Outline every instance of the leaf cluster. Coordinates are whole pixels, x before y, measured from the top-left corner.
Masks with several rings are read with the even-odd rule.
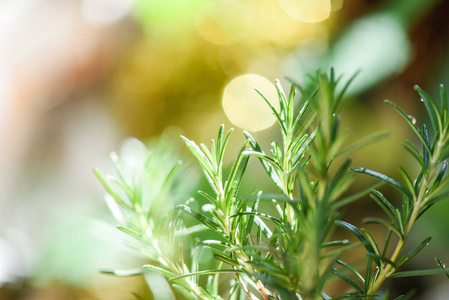
[[[415,120],[392,102],[387,101],[411,127],[421,145],[417,146],[406,139],[404,146],[422,169],[414,178],[405,169],[400,168],[403,183],[379,172],[361,167],[351,168],[350,153],[387,136],[385,132],[374,133],[351,145],[345,145],[348,132],[341,129],[339,111],[344,101],[344,94],[354,76],[340,88],[341,80],[332,69],[329,74],[318,72],[310,81],[310,87],[304,88],[293,82],[287,95],[278,80],[276,83],[280,110],[260,91],[256,90],[275,116],[280,133],[280,141],[272,140],[270,149],[265,151],[251,133],[244,131],[245,141],[236,155],[233,165],[225,172],[224,157],[233,129],[226,133],[223,125],[219,128],[217,140],[211,140],[210,147],[181,136],[203,171],[211,192],[197,191],[206,202],[199,211],[190,205],[191,201],[177,205],[171,200],[170,186],[180,165],[176,163],[161,182],[143,182],[152,156],[144,151],[144,159],[136,164],[144,167],[143,171],[137,168],[127,173],[122,170],[118,156],[113,156],[119,177],[104,176],[99,170],[94,171],[109,194],[106,201],[114,215],[121,224],[118,228],[146,245],[141,249],[152,261],[139,271],[107,271],[117,275],[136,275],[151,271],[162,274],[174,290],[188,299],[339,299],[375,299],[380,297],[378,293],[387,278],[445,273],[449,279],[449,271],[440,260],[435,259],[439,268],[434,270],[400,271],[400,267],[420,252],[431,241],[430,236],[405,254],[403,250],[416,220],[435,203],[448,197],[449,190],[445,174],[449,155],[449,123],[448,102],[445,90],[442,86],[438,104],[426,93],[416,86],[428,113],[431,126],[417,126]],[[388,229],[385,239],[381,245],[367,229],[357,227],[341,219],[342,207],[368,194],[385,213],[387,219],[367,218],[363,222],[378,224]],[[273,194],[258,190],[248,196],[239,192],[251,157],[257,158],[277,191]],[[366,263],[363,268],[355,267],[344,261],[344,254],[360,247],[366,250]],[[373,184],[352,194],[348,192],[358,172],[377,179]],[[388,184],[400,192],[401,206],[396,208],[378,188],[381,184]],[[333,234],[337,227],[348,230],[357,242],[333,239]],[[347,292],[331,296],[330,282],[339,280],[347,285]],[[213,259],[206,267],[199,263],[202,253],[210,253]],[[186,218],[194,219],[198,225],[186,228]],[[146,194],[142,193],[142,187],[161,192]],[[213,240],[197,233],[201,230],[213,235]],[[156,205],[162,201],[165,205],[163,212]],[[131,173],[132,181],[123,174]]]

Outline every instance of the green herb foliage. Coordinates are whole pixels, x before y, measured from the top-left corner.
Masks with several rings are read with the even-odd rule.
[[[331,69],[330,74],[317,73],[311,80],[312,88],[303,88],[294,82],[287,94],[276,80],[280,109],[276,110],[272,100],[256,89],[275,116],[280,133],[280,141],[271,141],[271,148],[266,152],[249,132],[243,132],[246,138],[229,170],[224,170],[224,155],[233,130],[226,131],[223,125],[219,128],[217,140],[212,140],[209,147],[182,136],[184,142],[199,164],[210,187],[209,192],[197,191],[206,203],[200,211],[191,206],[192,199],[181,205],[172,200],[171,182],[182,180],[175,175],[181,163],[175,163],[160,183],[142,180],[151,169],[152,155],[143,149],[139,167],[124,172],[119,156],[113,155],[119,177],[104,176],[99,170],[94,171],[108,192],[107,203],[120,224],[117,228],[141,242],[139,250],[152,261],[138,270],[104,270],[104,272],[121,276],[131,276],[154,272],[161,274],[180,298],[193,299],[380,299],[382,285],[388,278],[449,273],[440,260],[436,259],[439,268],[433,270],[399,271],[401,267],[427,246],[432,237],[426,238],[406,254],[403,249],[418,218],[429,208],[449,195],[448,178],[445,174],[449,155],[449,117],[446,93],[442,85],[439,102],[434,101],[425,91],[416,87],[429,116],[430,124],[418,126],[416,120],[390,101],[386,101],[412,129],[421,145],[405,140],[404,146],[421,169],[415,177],[400,167],[403,178],[399,181],[381,173],[361,167],[350,168],[350,153],[385,137],[388,133],[383,132],[372,134],[352,145],[344,147],[347,133],[341,130],[339,111],[344,102],[343,95],[352,79],[343,85]],[[367,229],[361,229],[341,219],[340,212],[344,206],[368,194],[384,212],[386,218],[365,218],[365,223],[379,224],[387,229],[385,240],[380,244]],[[248,195],[238,193],[250,159],[258,159],[278,193],[265,193],[261,190]],[[364,268],[352,266],[342,259],[343,254],[360,247],[366,249],[366,263]],[[358,172],[376,178],[374,184],[352,194],[348,190]],[[399,192],[402,205],[396,208],[378,189],[382,183],[390,185]],[[356,242],[332,239],[337,226],[352,233]],[[328,284],[337,279],[347,285],[347,292],[334,296]],[[206,269],[199,259],[204,250],[210,253],[213,259]],[[158,193],[141,193],[149,188]],[[198,231],[207,231],[209,235],[200,235]],[[186,227],[194,220],[198,225]],[[161,212],[161,200],[165,204]],[[405,295],[400,299],[408,299],[409,295]],[[202,238],[213,235],[214,239]]]

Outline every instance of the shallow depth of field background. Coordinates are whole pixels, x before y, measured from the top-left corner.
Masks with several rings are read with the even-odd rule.
[[[235,128],[228,154],[230,159],[243,140],[242,128],[252,131],[258,139],[277,139],[270,114],[266,117],[262,101],[252,89],[255,85],[268,95],[272,94],[274,79],[279,78],[287,91],[287,77],[299,83],[307,83],[306,75],[320,68],[327,72],[331,66],[345,80],[360,70],[348,93],[347,104],[343,110],[343,127],[350,129],[351,140],[384,129],[391,129],[392,137],[355,154],[353,165],[368,167],[399,178],[397,166],[402,165],[409,170],[416,170],[402,145],[403,137],[413,138],[409,129],[383,100],[389,98],[423,123],[424,108],[412,86],[417,84],[437,98],[439,83],[449,86],[449,1],[430,0],[159,0],[0,0],[0,299],[134,299],[132,292],[141,293],[145,284],[138,278],[117,278],[100,274],[99,268],[140,266],[144,260],[124,244],[102,199],[104,192],[91,171],[94,166],[113,173],[108,153],[119,149],[122,141],[130,135],[149,142],[163,135],[184,135],[199,142],[206,142],[215,136],[220,124]],[[431,209],[418,223],[411,246],[431,234],[434,238],[429,247],[411,263],[413,268],[436,268],[433,256],[449,263],[449,200]],[[449,283],[442,275],[427,278],[396,281],[395,289],[417,287],[417,299],[442,299],[449,294]],[[368,197],[346,211],[343,217],[358,224],[360,214],[377,212]],[[256,187],[267,182],[260,172],[254,172],[250,182]],[[356,184],[365,185],[369,180],[362,178]]]

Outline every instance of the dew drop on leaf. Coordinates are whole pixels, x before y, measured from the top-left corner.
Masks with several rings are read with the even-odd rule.
[[[407,115],[407,118],[411,121],[413,125],[416,125],[416,119],[411,115]]]

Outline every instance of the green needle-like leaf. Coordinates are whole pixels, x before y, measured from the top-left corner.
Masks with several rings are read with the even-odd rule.
[[[342,266],[349,271],[354,275],[363,283],[365,282],[365,280],[359,272],[357,272],[355,268],[345,262],[340,260],[336,260],[336,264],[337,263]]]
[[[222,273],[239,273],[243,272],[242,270],[232,269],[222,269],[218,270],[208,270],[191,273],[173,277],[169,278],[168,281],[174,281],[183,278],[194,276],[202,275],[206,275]]]
[[[382,131],[370,135],[366,137],[343,149],[337,153],[333,158],[337,158],[342,156],[347,155],[362,148],[377,142],[391,136],[391,135],[390,131]]]
[[[435,260],[440,268],[443,269],[445,268],[445,264],[440,260],[436,257],[435,256]],[[449,280],[449,272],[447,273],[445,273],[446,276]]]
[[[280,229],[285,230],[285,224],[279,219],[264,213],[256,212],[241,212],[230,216],[233,217],[234,217],[246,215],[255,216],[267,219],[271,221],[275,224],[279,226]]]
[[[417,127],[415,126],[416,121],[413,117],[408,115],[404,113],[402,109],[392,102],[388,100],[385,101],[385,102],[393,107],[406,121],[413,130],[418,137],[419,138],[426,149],[426,150],[430,152],[430,148],[428,146],[424,137]]]
[[[443,123],[443,128],[446,128],[449,120],[449,118],[448,103],[447,94],[445,90],[445,88],[443,84],[441,84],[440,87],[440,98],[442,111]]]
[[[224,140],[219,149],[220,151],[216,153],[219,155],[217,160],[219,165],[221,165],[223,161],[224,155],[225,150],[229,142],[230,138],[231,135],[234,129],[232,128],[231,128],[226,135]],[[224,130],[224,125],[222,125],[222,126]]]
[[[397,272],[389,276],[391,278],[406,277],[421,276],[434,275],[441,274],[445,274],[449,272],[449,268],[445,268],[441,269],[437,269],[419,270],[409,271]]]
[[[95,168],[94,171],[94,173],[104,187],[107,191],[117,202],[118,203],[124,206],[129,207],[114,190],[108,182],[104,175],[102,174],[100,170]]]
[[[216,146],[216,150],[215,151],[217,155],[221,154],[223,147],[223,140],[224,128],[224,124],[222,124],[219,129],[217,140]]]
[[[413,197],[417,196],[414,193],[415,189],[412,180],[406,171],[401,167],[399,167],[399,171],[404,179],[405,182],[408,188],[408,191],[412,191]]]
[[[182,164],[182,161],[178,161],[173,167],[170,171],[168,175],[166,177],[161,187],[161,192],[165,192],[168,188],[168,187],[172,180],[175,174]]]
[[[177,206],[177,209],[185,212],[200,222],[214,231],[221,234],[221,235],[225,234],[221,226],[215,221],[196,211],[185,205],[182,204]]]
[[[265,101],[275,116],[279,124],[280,125],[283,132],[286,133],[286,129],[284,124],[281,118],[281,117],[276,110],[270,101],[261,91],[256,88],[255,87],[256,92],[260,94],[258,95],[262,95],[261,96]]]
[[[277,173],[276,170],[280,170],[277,167],[273,166],[274,161],[272,160],[269,162],[259,157],[259,159],[261,162],[266,172],[269,176],[272,181],[278,189],[278,190],[282,192],[283,190],[282,182]],[[264,154],[265,155],[262,149],[255,139],[253,138],[249,132],[245,131],[244,130],[244,134],[246,137],[250,142],[251,146],[254,150],[255,152]]]
[[[427,246],[432,238],[432,237],[429,236],[417,246],[404,256],[398,261],[397,266],[398,267],[402,265],[411,259],[420,252],[423,248]]]
[[[359,70],[355,72],[346,83],[343,88],[335,99],[333,110],[334,111],[336,112],[338,110],[342,103],[344,92],[345,94],[350,85],[360,72],[360,70]]]
[[[207,193],[203,191],[198,191],[198,195],[199,194],[207,199],[210,203],[215,204],[217,201],[217,199],[216,199]]]
[[[369,217],[370,218],[366,218],[362,221],[366,224],[378,224],[382,225],[386,227],[396,234],[400,239],[404,239],[403,235],[396,227],[382,219]]]
[[[378,181],[366,187],[355,193],[340,200],[331,204],[336,209],[351,203],[359,199],[368,194],[374,189],[378,188],[379,187],[384,183],[380,181]]]
[[[413,156],[420,165],[423,171],[427,173],[427,168],[426,163],[424,160],[424,159],[416,148],[411,142],[406,139],[405,140],[406,144],[403,145],[406,150]]]
[[[127,227],[121,225],[117,225],[117,229],[118,229],[123,232],[139,240],[140,240],[144,239],[144,236],[140,233]]]
[[[267,162],[277,170],[280,172],[282,172],[283,171],[281,166],[273,159],[265,154],[260,152],[249,150],[247,150],[243,152],[243,155],[252,155],[257,157]]]
[[[335,269],[332,269],[332,273],[340,278],[347,283],[353,287],[361,293],[363,293],[363,288],[352,279],[346,275]]]
[[[338,220],[334,222],[336,223],[335,224],[341,227],[346,229],[355,235],[360,241],[367,250],[368,252],[372,253],[376,253],[376,252],[372,246],[371,243],[366,237],[358,228],[353,225],[343,221],[339,220]],[[377,264],[379,264],[379,262],[377,258],[373,258],[376,260]]]
[[[429,117],[431,121],[434,132],[437,132],[442,129],[442,122],[440,113],[438,108],[432,98],[424,91],[417,85],[415,85],[415,89],[419,94],[426,107]]]
[[[395,268],[397,267],[395,263],[386,257],[378,254],[368,252],[366,255],[376,260],[376,259],[387,263],[391,265]]]
[[[141,269],[122,270],[116,269],[101,269],[100,272],[106,274],[110,274],[118,276],[126,277],[131,276],[143,275],[146,271],[147,270]]]
[[[422,126],[422,130],[423,136],[425,140],[428,147],[429,148],[431,148],[429,135],[428,134],[427,127],[424,123]],[[430,154],[426,147],[423,146],[423,155],[424,161],[426,168],[426,170],[429,166]]]
[[[225,195],[227,195],[234,198],[237,191],[237,189],[236,188],[235,192],[231,193],[231,189],[234,184],[237,187],[239,187],[243,176],[247,166],[249,158],[248,156],[244,156],[244,150],[247,146],[249,142],[250,141],[246,141],[243,145],[240,151],[232,168],[224,189],[225,189]]]
[[[411,199],[413,199],[413,194],[408,190],[401,184],[395,180],[381,173],[368,169],[361,167],[356,167],[358,168],[353,168],[349,169],[350,171],[358,173],[361,173],[374,177],[387,183],[394,187],[405,195]]]
[[[398,229],[400,226],[399,221],[397,216],[396,213],[396,208],[385,198],[383,194],[376,190],[373,190],[373,195],[372,193],[371,197],[384,211],[390,219],[396,226]]]
[[[350,245],[352,243],[348,240],[340,240],[338,241],[334,241],[325,243],[321,245],[321,248],[325,248],[329,247],[340,246]]]
[[[437,186],[438,186],[443,178],[444,175],[446,171],[448,164],[448,162],[446,161],[444,161],[438,174],[436,178],[434,183],[436,187]]]
[[[150,270],[159,272],[167,278],[171,278],[177,276],[174,273],[163,268],[152,265],[144,265],[143,268]]]

